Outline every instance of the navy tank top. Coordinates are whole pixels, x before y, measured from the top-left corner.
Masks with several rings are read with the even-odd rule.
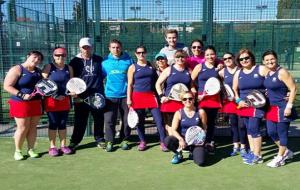
[[[279,71],[281,68],[282,67],[278,67],[275,73],[271,74],[273,75],[268,74],[265,78],[264,82],[264,86],[267,88],[268,98],[270,102],[271,105],[274,105],[282,107],[284,106],[285,107],[287,103],[285,99],[286,96],[288,92],[288,89],[284,82],[279,79],[278,76]]]
[[[217,78],[218,77],[218,73],[215,67],[211,68],[209,68],[204,64],[202,64],[202,67],[198,75],[198,92],[202,92],[204,91],[204,87],[206,82],[209,78],[213,77]]]
[[[16,83],[14,87],[20,91],[25,94],[30,94],[34,91],[35,87],[35,85],[38,81],[42,79],[42,77],[40,69],[36,67],[34,71],[32,72],[28,71],[26,68],[21,65],[19,65],[21,70],[21,74]],[[12,94],[11,99],[20,101],[24,101],[22,99]],[[38,99],[42,98],[41,97],[37,95],[38,96],[34,96],[31,100]]]
[[[51,66],[48,78],[52,80],[57,84],[58,88],[57,95],[66,95],[66,85],[70,77],[69,69],[67,65],[65,65],[63,69],[60,69],[56,67],[52,62],[50,65],[52,65]]]
[[[264,84],[264,77],[259,74],[259,67],[257,64],[251,73],[247,74],[243,72],[243,70],[240,71],[238,79],[238,85],[240,96],[241,99],[245,99],[246,96],[253,90],[263,90],[265,89]]]
[[[176,83],[181,83],[185,84],[190,90],[191,77],[190,74],[186,68],[182,71],[178,71],[174,66],[173,64],[171,67],[171,71],[169,76],[166,81],[165,90],[165,95],[168,96],[173,85],[178,84]]]
[[[235,72],[232,74],[229,72],[227,68],[225,68],[224,71],[224,83],[230,86],[231,87],[232,87],[233,81],[233,77],[235,73]]]
[[[180,131],[181,135],[185,136],[185,134],[188,128],[192,126],[200,126],[200,121],[199,112],[197,111],[195,111],[195,114],[191,118],[187,116],[184,110],[185,109],[180,109],[181,118],[180,123]]]
[[[153,91],[155,83],[155,81],[157,78],[156,71],[151,65],[141,66],[136,63],[134,63],[135,69],[134,76],[133,74],[134,80],[133,91],[140,92],[146,92]]]

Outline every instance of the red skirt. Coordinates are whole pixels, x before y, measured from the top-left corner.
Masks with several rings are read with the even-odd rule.
[[[70,102],[70,97],[68,96],[64,96],[66,97],[62,100],[57,100],[51,97],[45,97],[44,102],[44,108],[46,112],[50,112],[63,111],[69,111],[71,107]]]
[[[279,107],[277,106],[269,106],[267,112],[266,111],[265,116],[266,120],[272,121],[275,122],[279,122],[280,120]]]
[[[9,110],[10,117],[23,118],[29,117],[38,116],[42,115],[42,101],[40,100],[23,101],[19,101],[11,99],[8,102],[10,106],[10,112]]]
[[[222,107],[221,102],[220,94],[218,93],[219,94],[209,96],[205,96],[200,102],[199,100],[198,107],[201,108],[220,108]],[[199,93],[199,95],[202,95],[202,93]]]
[[[253,107],[246,107],[238,109],[237,108],[237,113],[239,116],[248,117],[254,117],[255,115],[255,110],[257,110]]]
[[[164,103],[162,103],[160,108],[161,112],[169,112],[173,113],[177,111],[182,108],[183,108],[183,104],[179,101],[170,100]]]
[[[236,114],[237,112],[237,104],[233,101],[225,101],[222,107],[219,111],[223,113]]]
[[[158,102],[156,98],[154,93],[152,92],[133,92],[132,95],[132,108],[135,109],[155,108],[158,108]]]

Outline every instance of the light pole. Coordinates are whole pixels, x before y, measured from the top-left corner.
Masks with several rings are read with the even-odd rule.
[[[138,18],[137,17],[137,11],[140,11],[141,9],[141,7],[139,6],[132,6],[131,5],[130,10],[134,11],[134,19]]]
[[[257,5],[256,8],[256,9],[260,11],[260,22],[262,19],[262,12],[263,10],[268,8],[268,6],[264,4],[259,4],[261,5]]]

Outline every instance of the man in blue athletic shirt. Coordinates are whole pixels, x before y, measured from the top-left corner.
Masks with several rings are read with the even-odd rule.
[[[103,59],[102,66],[103,78],[105,78],[105,88],[106,106],[104,115],[105,123],[105,133],[106,147],[106,151],[109,152],[113,151],[113,147],[115,132],[115,128],[117,120],[118,113],[120,113],[122,122],[120,138],[122,139],[121,147],[124,151],[129,149],[128,143],[128,139],[131,131],[128,125],[127,121],[128,109],[126,97],[127,87],[127,71],[129,67],[133,62],[133,60],[126,52],[122,52],[122,43],[116,39],[112,39],[109,44],[109,48],[110,54]]]

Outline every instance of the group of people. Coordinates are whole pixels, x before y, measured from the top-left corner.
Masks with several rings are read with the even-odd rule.
[[[122,51],[122,43],[118,40],[114,39],[110,41],[108,47],[110,52],[108,56],[103,58],[93,53],[93,45],[91,39],[86,37],[79,40],[80,53],[66,65],[65,61],[67,54],[66,49],[61,47],[54,49],[52,63],[45,65],[43,69],[37,68],[43,60],[43,55],[38,51],[29,52],[24,63],[12,67],[8,72],[4,81],[4,89],[12,95],[9,101],[10,107],[10,116],[15,118],[17,128],[15,134],[15,147],[14,160],[23,160],[22,146],[26,138],[28,145],[28,156],[35,158],[40,156],[34,149],[37,132],[36,127],[43,112],[47,112],[49,120],[49,138],[50,142],[49,155],[54,156],[75,153],[76,148],[82,140],[86,129],[89,114],[93,115],[94,125],[94,137],[98,147],[110,152],[114,151],[116,127],[118,117],[120,113],[121,127],[120,136],[121,142],[120,147],[124,150],[130,149],[129,137],[132,129],[128,126],[127,117],[130,107],[138,113],[139,121],[136,127],[139,139],[138,151],[143,151],[147,149],[147,141],[145,137],[145,123],[146,111],[150,110],[158,130],[161,150],[165,152],[170,150],[175,153],[170,163],[176,164],[181,162],[183,157],[182,150],[190,151],[190,157],[199,166],[205,164],[205,153],[214,154],[215,150],[214,138],[215,122],[218,112],[228,113],[231,128],[233,143],[233,150],[229,155],[234,156],[240,154],[246,164],[253,165],[263,162],[261,150],[262,140],[260,129],[263,117],[267,119],[267,132],[279,148],[278,154],[267,165],[271,167],[278,167],[284,165],[286,160],[292,158],[293,154],[287,147],[289,125],[296,115],[293,105],[297,90],[293,79],[289,72],[278,64],[277,54],[270,49],[262,55],[263,65],[256,65],[254,54],[249,49],[241,49],[235,57],[233,53],[227,52],[218,60],[214,46],[204,47],[203,42],[197,39],[193,40],[189,48],[177,42],[178,34],[176,30],[170,29],[165,32],[165,39],[167,43],[155,57],[155,63],[150,63],[147,59],[147,50],[145,46],[138,46],[134,52],[136,62],[126,52]],[[214,95],[205,95],[204,90],[205,82],[212,77],[218,78],[221,82],[230,86],[234,90],[235,99],[228,99],[220,92]],[[36,83],[43,78],[49,78],[58,84],[58,91],[56,95],[50,97],[32,96]],[[188,146],[183,139],[188,128],[195,125],[203,128],[206,133],[206,143]],[[253,108],[245,99],[248,93],[253,90],[260,90],[267,94],[268,104],[262,108]],[[79,95],[72,92],[67,92],[66,84],[71,77],[78,77],[84,80],[87,86],[87,90]],[[95,109],[85,103],[84,99],[95,93],[99,93],[105,96],[105,107],[101,109]],[[66,122],[73,103],[74,109],[74,128],[68,147],[66,143]],[[181,101],[172,100],[168,97],[173,85],[183,83],[189,90],[181,94]],[[57,131],[60,141],[60,149],[56,144]]]

